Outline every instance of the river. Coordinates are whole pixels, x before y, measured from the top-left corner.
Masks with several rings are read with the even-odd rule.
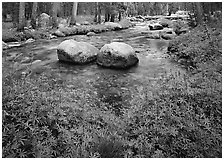
[[[131,88],[145,88],[150,83],[155,83],[163,74],[178,73],[184,73],[185,71],[181,67],[169,60],[166,56],[165,52],[166,52],[169,41],[158,39],[148,39],[140,32],[146,28],[139,26],[138,26],[124,30],[100,33],[95,36],[89,37],[85,35],[78,35],[50,40],[40,40],[19,48],[13,48],[6,51],[3,56],[3,67],[7,67],[7,65],[12,63],[7,60],[8,57],[17,54],[23,54],[15,61],[13,68],[19,69],[19,74],[27,68],[20,64],[22,57],[32,54],[34,58],[32,60],[42,60],[29,67],[32,69],[32,76],[39,75],[43,72],[50,71],[57,73],[63,81],[69,81],[74,85],[82,87],[87,87],[90,82],[96,91],[97,96],[106,102],[112,104],[116,104],[119,109],[129,98],[130,100],[129,92]],[[58,62],[56,50],[57,46],[63,41],[67,39],[72,39],[72,38],[78,41],[83,41],[88,42],[99,49],[105,44],[115,41],[127,43],[134,48],[139,59],[138,65],[126,70],[115,70],[99,67],[95,62],[87,65],[75,65]],[[78,84],[74,79],[79,79],[82,85]]]

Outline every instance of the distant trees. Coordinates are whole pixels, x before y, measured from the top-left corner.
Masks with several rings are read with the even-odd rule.
[[[52,24],[53,28],[56,28],[58,26],[57,19],[58,10],[60,5],[60,2],[52,2]]]
[[[36,23],[37,13],[37,9],[38,5],[37,2],[33,2],[32,14],[31,19],[31,24],[32,28],[36,29],[34,28],[36,28]]]
[[[18,31],[23,30],[26,25],[25,16],[25,2],[20,2],[19,5],[19,23],[17,29]]]
[[[204,10],[203,12],[202,3],[200,2],[195,2],[194,4],[196,9],[195,12],[196,21],[198,24],[202,24],[203,22]]]
[[[76,23],[77,10],[78,2],[73,2],[72,14],[71,19],[70,25],[75,25]]]
[[[10,13],[13,23],[15,24],[18,30],[22,30],[26,24],[26,20],[31,20],[31,26],[36,29],[36,20],[38,16],[42,13],[46,13],[51,15],[52,19],[52,23],[53,27],[57,27],[57,18],[60,17],[66,18],[67,17],[71,17],[70,25],[74,25],[76,22],[76,15],[95,15],[93,20],[97,23],[105,22],[109,21],[113,22],[117,20],[121,20],[125,16],[129,16],[144,15],[142,16],[151,15],[170,15],[176,13],[177,10],[185,10],[189,11],[194,14],[195,18],[198,23],[202,23],[205,18],[205,14],[208,17],[222,10],[222,6],[221,2],[78,2],[29,2],[2,2],[2,11],[3,21],[5,21]],[[218,15],[221,17],[221,14]]]

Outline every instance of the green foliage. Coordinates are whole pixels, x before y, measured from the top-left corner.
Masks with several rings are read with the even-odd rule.
[[[181,60],[185,60],[181,62],[187,62],[186,64],[189,66],[197,67],[200,63],[209,61],[213,61],[221,56],[221,41],[222,43],[221,30],[219,29],[215,29],[209,28],[206,26],[199,26],[188,33],[180,36],[172,41],[169,45],[168,50],[168,54],[170,54],[176,61]]]
[[[30,38],[37,39],[48,39],[49,37],[49,32],[45,30],[35,30],[33,31],[29,30],[25,30],[22,32],[17,32],[13,30],[4,30],[2,35],[2,40],[5,42],[13,42],[24,41]]]
[[[171,157],[175,158],[179,157],[221,157],[222,128],[221,127],[222,107],[220,82],[206,78],[209,73],[203,76],[191,77],[182,76],[177,74],[164,76],[155,84],[150,83],[144,87],[139,87],[129,90],[132,100],[128,103],[126,107],[122,108],[118,116],[113,110],[113,104],[105,102],[103,99],[99,99],[91,85],[83,88],[81,80],[76,81],[74,86],[65,81],[63,81],[56,75],[48,73],[35,78],[16,80],[10,75],[4,74],[3,81],[3,104],[2,108],[3,122],[3,133],[2,135],[3,157],[41,157],[45,158],[64,157],[101,157],[105,158],[134,157]]]
[[[20,41],[20,38],[19,38],[15,35],[15,31],[10,30],[6,29],[2,30],[2,41],[7,42],[13,42]]]

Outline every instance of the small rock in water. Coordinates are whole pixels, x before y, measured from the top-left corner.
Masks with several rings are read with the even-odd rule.
[[[50,39],[54,39],[58,37],[57,36],[50,34],[49,38],[50,36]]]
[[[94,36],[97,35],[93,32],[89,32],[88,31],[87,36]]]
[[[34,39],[30,38],[24,42],[27,43],[31,43],[35,41]]]

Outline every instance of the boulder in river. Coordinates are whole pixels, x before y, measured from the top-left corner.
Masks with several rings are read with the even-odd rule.
[[[134,50],[130,45],[120,42],[113,42],[109,44],[106,44],[102,47],[100,51],[97,55],[97,63],[98,65],[110,68],[125,69],[135,65],[139,62],[139,60]]]
[[[68,40],[66,40],[61,43],[57,48],[57,51],[58,59],[61,61],[69,62],[79,64],[83,64],[91,62],[97,59],[96,58],[96,57],[99,52],[99,51],[97,48],[90,44],[86,42],[78,42],[72,39]]]

